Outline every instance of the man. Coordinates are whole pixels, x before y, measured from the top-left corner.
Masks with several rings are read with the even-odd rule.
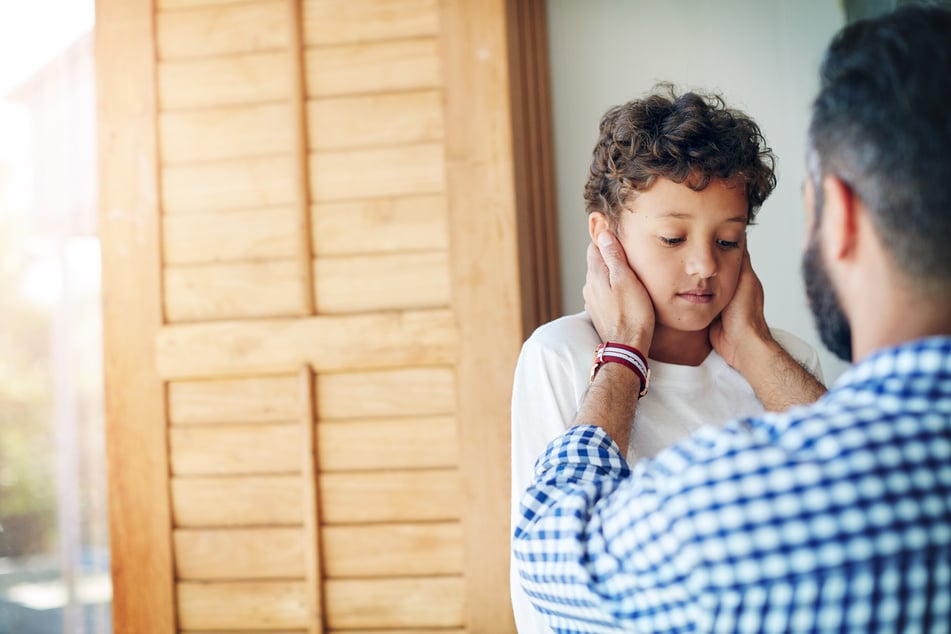
[[[620,244],[607,232],[589,250],[586,307],[607,347],[595,367],[597,373],[571,430],[552,444],[536,465],[536,481],[523,498],[523,519],[516,530],[514,550],[525,591],[557,632],[700,631],[948,631],[951,623],[951,108],[951,12],[915,7],[848,26],[833,40],[822,66],[820,92],[813,106],[809,180],[804,186],[810,239],[802,262],[807,292],[824,344],[855,364],[817,403],[729,423],[724,429],[704,428],[653,458],[629,467],[617,446],[626,447],[639,394],[651,398],[643,351],[650,348],[655,315],[647,293],[628,266]],[[710,337],[715,349],[747,378],[766,407],[811,401],[820,391],[771,339],[762,316],[762,291],[747,263],[736,296]]]

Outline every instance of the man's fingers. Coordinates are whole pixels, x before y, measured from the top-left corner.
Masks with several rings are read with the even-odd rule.
[[[629,268],[623,248],[615,237],[609,231],[603,231],[597,236],[598,248],[601,257],[609,272],[612,285],[613,286],[614,281],[618,280]]]
[[[742,270],[749,274],[755,274],[752,267],[750,254],[748,249],[744,251],[744,256],[742,266]]]
[[[597,273],[604,272],[607,270],[601,254],[597,246],[589,242],[586,253],[588,270],[589,273]]]
[[[588,304],[592,302],[596,303],[593,298],[596,296],[596,288],[609,288],[610,285],[608,272],[597,246],[593,243],[589,243],[586,251],[587,265],[586,280],[582,290],[582,294],[586,304],[585,310],[588,310]]]

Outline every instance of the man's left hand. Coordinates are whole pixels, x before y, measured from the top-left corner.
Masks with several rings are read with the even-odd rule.
[[[711,345],[732,367],[739,369],[738,364],[742,362],[743,352],[749,347],[773,340],[764,316],[764,294],[762,285],[752,268],[749,252],[745,251],[736,291],[728,305],[724,308],[719,317],[710,327],[709,334]]]

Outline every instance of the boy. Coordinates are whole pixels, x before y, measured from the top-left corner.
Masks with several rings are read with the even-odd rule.
[[[667,85],[649,96],[611,109],[603,116],[584,194],[591,239],[609,229],[622,243],[630,265],[650,295],[657,321],[649,352],[651,396],[639,402],[626,455],[629,464],[653,455],[705,424],[720,424],[734,418],[761,413],[764,409],[747,381],[714,350],[718,316],[733,298],[746,256],[746,229],[775,186],[774,159],[756,123],[742,112],[727,108],[721,98],[688,92],[679,96]],[[542,326],[524,343],[515,373],[512,412],[512,525],[520,518],[519,499],[533,479],[533,464],[549,443],[571,426],[591,375],[592,355],[601,341],[586,312],[560,318]],[[517,628],[521,633],[550,631],[523,591],[513,565],[512,594]],[[773,337],[813,375],[820,376],[818,357],[809,345],[787,332],[773,331]]]

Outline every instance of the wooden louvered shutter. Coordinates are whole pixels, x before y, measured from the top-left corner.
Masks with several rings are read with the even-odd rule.
[[[550,316],[557,304],[552,232],[538,219],[552,213],[547,157],[538,155],[547,120],[545,81],[522,83],[544,71],[541,2],[518,10],[502,0],[98,0],[97,51],[110,497],[116,632],[360,631],[501,632],[512,630],[508,593],[508,408],[512,368],[525,329]],[[532,25],[534,61],[512,65],[512,24]],[[539,252],[526,275],[527,243]]]

